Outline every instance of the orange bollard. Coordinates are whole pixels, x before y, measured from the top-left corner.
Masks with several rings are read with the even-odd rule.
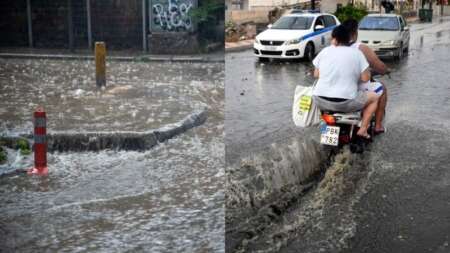
[[[96,83],[97,87],[105,87],[106,85],[106,47],[104,42],[96,42],[95,45],[95,55],[96,75]]]
[[[47,158],[47,151],[46,128],[46,113],[42,107],[38,107],[34,113],[34,167],[28,170],[28,174],[44,175],[48,175]]]

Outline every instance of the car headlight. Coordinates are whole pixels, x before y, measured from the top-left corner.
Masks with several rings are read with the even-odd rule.
[[[389,40],[385,41],[381,44],[386,45],[395,45],[396,43],[396,41],[394,40]]]
[[[286,45],[291,45],[300,43],[302,40],[302,38],[297,38],[299,39],[294,39],[286,41],[285,44]]]
[[[256,39],[255,37],[255,43],[257,44],[261,44],[259,40],[260,39]]]

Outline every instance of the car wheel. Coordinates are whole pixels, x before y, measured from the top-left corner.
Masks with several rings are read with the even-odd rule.
[[[312,61],[314,59],[315,55],[315,50],[314,46],[310,41],[306,46],[305,48],[304,57],[305,58],[309,61]]]
[[[257,59],[261,62],[268,62],[269,60],[269,58],[264,57],[260,57]]]
[[[403,47],[403,43],[402,43],[399,48],[397,53],[396,58],[397,60],[401,60],[403,57],[404,48]]]

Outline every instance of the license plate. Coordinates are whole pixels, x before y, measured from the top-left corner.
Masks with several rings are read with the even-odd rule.
[[[265,46],[265,50],[272,51],[276,51],[277,47],[275,46]]]
[[[339,144],[339,135],[340,127],[332,126],[326,126],[325,128],[321,129],[321,133],[320,142],[322,144],[336,146]]]

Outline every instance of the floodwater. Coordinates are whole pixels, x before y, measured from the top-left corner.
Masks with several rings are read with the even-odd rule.
[[[0,249],[7,251],[34,252],[38,251],[65,252],[223,252],[224,244],[223,234],[224,226],[223,191],[224,163],[223,122],[224,108],[224,63],[178,63],[108,62],[106,90],[96,90],[92,61],[28,60],[0,59],[0,117],[2,121],[1,135],[14,135],[31,132],[33,108],[43,103],[47,112],[49,132],[104,132],[127,131],[143,132],[179,121],[196,109],[206,107],[209,115],[205,123],[148,150],[138,151],[105,150],[97,152],[55,152],[48,155],[49,176],[41,178],[22,175],[0,177]],[[24,157],[15,151],[9,150],[9,164],[0,166],[1,171],[32,167],[32,157]]]
[[[433,24],[411,24],[411,39],[409,56],[400,62],[387,62],[392,69],[391,78],[383,76],[382,81],[386,82],[389,93],[387,116],[385,122],[389,132],[377,137],[363,154],[352,154],[345,148],[331,160],[329,166],[312,189],[293,197],[288,195],[291,190],[285,189],[286,194],[277,197],[282,203],[267,204],[273,211],[269,214],[255,211],[255,215],[261,215],[263,222],[252,224],[257,228],[249,233],[248,226],[242,225],[243,230],[231,234],[243,234],[239,243],[226,237],[226,244],[233,243],[230,252],[413,252],[450,252],[450,175],[447,167],[450,162],[448,149],[450,144],[450,93],[448,63],[450,59],[450,19],[436,19]],[[235,81],[226,81],[227,104],[226,123],[227,172],[246,161],[248,154],[258,153],[262,146],[279,146],[286,149],[283,144],[295,139],[305,139],[311,132],[294,129],[290,109],[296,84],[308,83],[311,79],[310,75],[311,65],[307,63],[284,62],[256,63],[250,51],[226,55],[226,75]],[[232,75],[238,66],[248,66],[239,70],[240,75]],[[238,151],[228,154],[229,147],[238,147]],[[246,146],[240,153],[239,146]],[[243,150],[252,147],[248,152]],[[251,191],[245,188],[242,192]]]
[[[220,80],[223,75],[220,68],[224,64],[216,63],[205,64],[199,63],[149,63],[107,62],[107,85],[104,91],[98,90],[95,84],[95,66],[93,61],[26,60],[18,59],[0,59],[0,94],[1,104],[0,115],[4,127],[17,130],[29,131],[32,114],[33,110],[39,105],[43,105],[49,117],[49,127],[51,131],[67,130],[90,131],[140,131],[159,127],[180,120],[194,109],[204,107],[210,104],[219,102],[214,100],[217,96],[210,96],[206,90],[217,94]]]

